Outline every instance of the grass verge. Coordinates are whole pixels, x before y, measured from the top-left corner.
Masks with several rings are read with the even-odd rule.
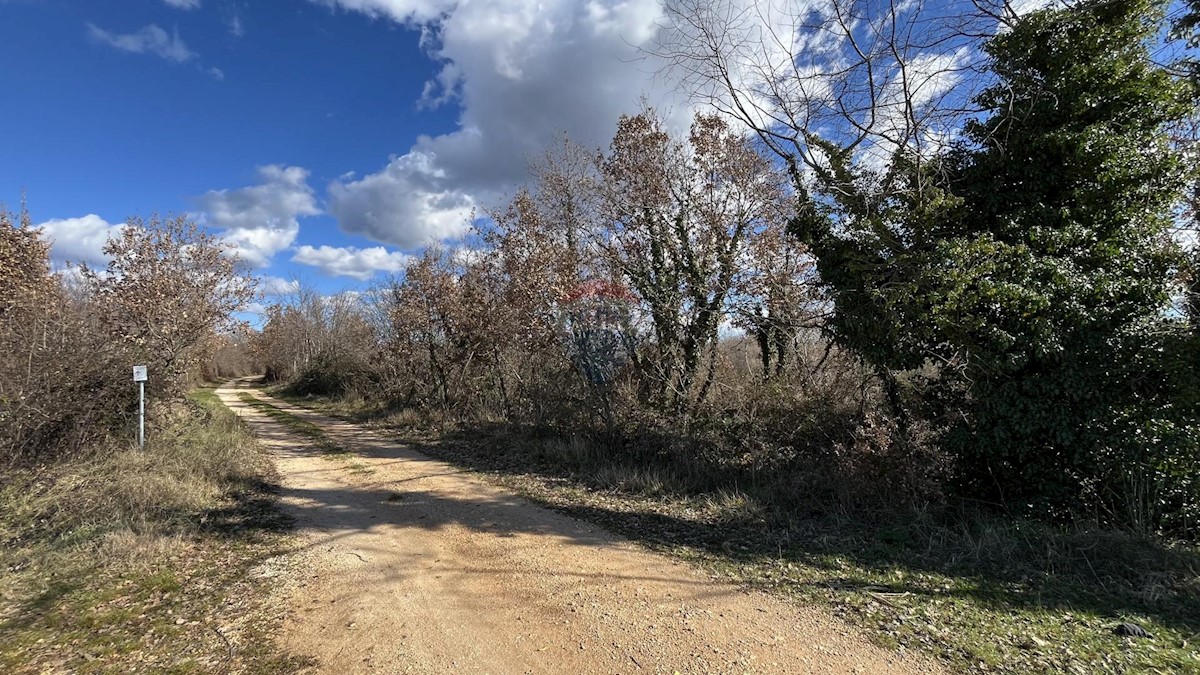
[[[871,518],[822,510],[818,504],[805,511],[780,510],[772,495],[757,493],[754,485],[690,483],[687,467],[632,461],[627,454],[617,458],[585,438],[530,438],[501,428],[437,434],[404,425],[414,416],[310,397],[288,399],[327,414],[388,428],[421,452],[480,472],[538,503],[600,525],[659,550],[693,561],[716,579],[749,585],[794,598],[797,602],[824,604],[885,647],[928,653],[957,671],[996,673],[1200,673],[1200,553],[1194,545],[1174,544],[1114,531],[1054,528],[1043,524],[1010,520],[968,509],[937,514],[903,513]],[[1121,622],[1137,623],[1154,637],[1119,637],[1113,630]]]
[[[171,424],[149,437],[145,451],[124,447],[109,448],[85,459],[7,472],[0,485],[0,655],[0,671],[15,673],[60,672],[233,672],[290,673],[306,663],[281,651],[273,640],[280,618],[267,592],[287,540],[288,523],[276,508],[273,469],[236,417],[208,390],[198,390]]]
[[[292,431],[309,439],[320,449],[325,453],[331,455],[342,455],[347,454],[346,450],[335,442],[319,427],[271,404],[261,400],[251,394],[243,392],[238,395],[240,400],[244,403],[273,420],[279,422]]]

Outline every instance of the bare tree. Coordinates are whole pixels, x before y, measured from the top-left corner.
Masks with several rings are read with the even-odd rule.
[[[970,94],[977,89],[982,55],[977,48],[980,37],[996,29],[998,20],[1008,15],[1003,5],[964,2],[927,11],[925,0],[888,0],[882,3],[859,0],[829,0],[817,3],[782,0],[667,0],[666,19],[656,53],[691,94],[724,115],[748,125],[771,151],[788,162],[797,189],[846,190],[845,182],[830,174],[829,153],[836,152],[852,156],[860,169],[857,187],[879,193],[922,188],[891,169],[899,153],[918,162],[953,138],[953,131],[971,110]]]
[[[298,281],[294,290],[267,308],[267,321],[255,342],[255,351],[266,366],[267,379],[291,382],[308,393],[339,394],[363,385],[375,371],[375,361],[383,346],[376,319],[372,315],[372,304],[357,293],[346,292],[329,295],[322,294],[310,283]]]

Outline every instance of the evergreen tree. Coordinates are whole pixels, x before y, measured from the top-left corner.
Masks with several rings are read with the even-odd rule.
[[[820,178],[843,218],[835,225],[815,199],[805,202],[793,229],[811,244],[838,305],[833,327],[839,338],[878,365],[897,404],[894,371],[934,363],[941,367],[924,400],[949,430],[943,440],[958,458],[960,488],[974,495],[1039,508],[1092,506],[1101,516],[1144,527],[1157,526],[1163,515],[1196,504],[1194,406],[1184,405],[1189,360],[1173,358],[1172,341],[1180,329],[1169,313],[1171,282],[1181,258],[1167,231],[1187,177],[1184,164],[1169,142],[1165,126],[1189,113],[1188,89],[1151,60],[1147,43],[1163,23],[1163,4],[1154,0],[1086,0],[1072,7],[1032,13],[986,44],[996,82],[977,99],[989,115],[967,125],[963,146],[934,162],[901,154],[889,176],[873,177],[853,173],[846,153],[830,147],[830,169]],[[903,187],[884,198],[869,190],[881,180]]]

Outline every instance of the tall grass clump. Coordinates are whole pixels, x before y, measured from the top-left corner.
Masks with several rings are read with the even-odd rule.
[[[5,506],[0,521],[0,538],[7,543],[9,552],[23,551],[32,559],[46,551],[74,552],[105,549],[105,539],[139,540],[150,546],[155,540],[195,533],[206,513],[236,492],[253,490],[270,472],[270,464],[236,416],[216,400],[196,398],[168,426],[148,437],[145,449],[111,440],[112,446],[72,462],[16,470],[5,475],[2,500]]]

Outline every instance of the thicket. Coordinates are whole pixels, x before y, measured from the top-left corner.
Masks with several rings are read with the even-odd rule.
[[[79,455],[100,452],[129,440],[136,423],[137,399],[131,366],[148,365],[149,425],[164,424],[190,386],[207,374],[253,367],[219,351],[231,344],[232,312],[241,308],[253,293],[253,281],[235,268],[224,244],[184,218],[131,220],[104,246],[109,262],[103,270],[82,265],[55,272],[50,261],[48,244],[23,210],[19,215],[0,210],[0,464],[12,466],[52,463]]]
[[[609,152],[594,154],[567,140],[534,165],[536,181],[478,226],[470,249],[430,248],[399,278],[362,294],[325,297],[305,289],[271,309],[256,346],[269,374],[292,394],[336,396],[382,406],[419,424],[447,426],[500,423],[548,448],[563,446],[577,468],[623,463],[661,473],[678,489],[703,490],[737,483],[780,512],[824,504],[877,512],[936,499],[946,460],[935,446],[896,443],[894,421],[884,414],[880,386],[860,357],[828,341],[821,332],[829,306],[806,248],[786,231],[795,206],[785,173],[755,149],[752,142],[716,116],[697,116],[687,136],[673,138],[653,109],[621,119]]]
[[[301,393],[363,398],[433,424],[500,422],[538,437],[572,439],[609,457],[680,467],[700,485],[707,476],[763,489],[777,507],[818,509],[830,504],[865,511],[969,502],[1021,513],[1193,537],[1200,503],[1195,317],[1188,255],[1171,232],[1195,173],[1187,154],[1168,132],[1195,110],[1191,89],[1149,52],[1164,22],[1163,4],[1141,0],[1091,0],[1014,19],[985,43],[991,81],[952,144],[876,143],[872,154],[798,127],[788,139],[807,155],[790,152],[777,127],[759,128],[761,145],[729,125],[729,116],[698,114],[687,137],[673,137],[653,109],[620,119],[609,149],[598,153],[566,141],[533,164],[536,181],[479,224],[469,247],[429,250],[400,278],[357,297],[302,294],[273,308],[256,346],[270,376]]]

